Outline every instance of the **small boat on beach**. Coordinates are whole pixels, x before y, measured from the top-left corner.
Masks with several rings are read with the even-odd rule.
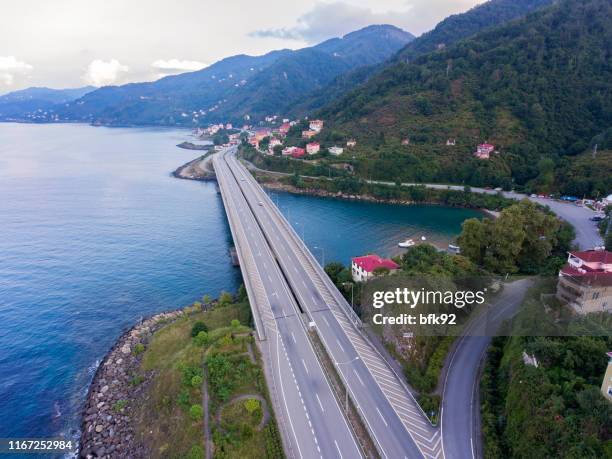
[[[399,247],[406,248],[414,246],[415,244],[414,240],[410,238],[409,238],[402,242],[399,242],[398,245]]]

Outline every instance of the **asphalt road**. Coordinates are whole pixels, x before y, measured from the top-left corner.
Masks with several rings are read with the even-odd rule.
[[[277,405],[285,412],[278,418],[287,419],[289,426],[284,426],[291,437],[291,452],[298,458],[357,458],[363,456],[335,398],[309,341],[295,303],[265,238],[258,226],[253,214],[225,162],[215,157],[215,168],[220,186],[228,212],[237,218],[229,219],[233,232],[239,240],[236,244],[244,250],[251,250],[255,264],[253,272],[249,272],[241,265],[244,277],[251,276],[255,284],[260,283],[269,301],[270,317],[262,317],[267,338],[263,345],[268,346],[270,360],[269,364],[273,369],[272,394],[279,399]],[[268,305],[257,305],[262,308]]]
[[[355,340],[347,335],[340,318],[334,314],[323,297],[314,277],[305,267],[307,264],[303,258],[302,246],[296,247],[295,242],[287,233],[287,229],[279,220],[276,207],[253,178],[232,155],[224,155],[255,215],[299,304],[316,324],[321,339],[348,387],[352,397],[362,414],[366,424],[382,456],[388,458],[420,458],[424,455],[413,439],[414,431],[406,429],[396,410],[380,387],[381,378],[375,379],[372,372],[372,365],[378,363],[373,361],[367,366],[362,353],[358,352],[355,346]],[[437,433],[424,422],[424,417],[414,405],[406,408],[415,411],[410,414],[415,424],[420,421],[423,437],[436,439]],[[430,457],[440,457],[442,452],[440,447],[428,451]],[[407,397],[400,393],[402,387],[398,385],[394,387],[399,397]],[[384,383],[390,385],[398,383],[391,378],[386,378]],[[380,371],[383,378],[388,370],[381,367]]]
[[[480,364],[490,343],[491,338],[504,320],[512,317],[521,303],[528,288],[531,284],[531,279],[523,279],[505,285],[500,297],[482,314],[467,327],[465,336],[461,337],[454,350],[443,387],[441,420],[442,438],[446,459],[469,459],[482,457],[482,450],[480,424],[480,407],[478,391],[478,381]]]

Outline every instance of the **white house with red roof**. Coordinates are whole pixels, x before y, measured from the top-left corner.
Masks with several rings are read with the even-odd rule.
[[[607,368],[604,376],[602,384],[601,389],[602,394],[612,403],[612,352],[607,352],[608,362]]]
[[[355,282],[364,282],[374,277],[375,276],[374,271],[378,268],[385,268],[389,270],[389,272],[395,272],[401,267],[391,259],[385,259],[375,254],[371,254],[369,255],[352,258],[351,269],[352,277]]]
[[[475,156],[480,159],[488,159],[490,158],[490,154],[494,152],[495,148],[495,146],[491,144],[488,143],[484,143],[477,146],[477,150],[474,153]]]
[[[322,129],[324,124],[323,120],[313,120],[309,122],[309,129],[313,131],[320,132]]]
[[[318,153],[320,150],[320,144],[317,142],[311,142],[306,145],[306,152],[310,155],[312,155]]]
[[[567,304],[580,314],[585,314],[595,312],[612,311],[612,253],[604,250],[590,250],[586,251],[569,252],[567,264],[560,270],[556,296],[561,301]]]

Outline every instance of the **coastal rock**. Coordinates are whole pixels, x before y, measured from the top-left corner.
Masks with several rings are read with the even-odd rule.
[[[91,383],[82,414],[81,437],[79,444],[79,457],[85,458],[104,457],[108,458],[117,457],[143,458],[150,457],[147,447],[134,438],[134,428],[130,425],[131,417],[131,406],[138,406],[137,400],[141,397],[146,397],[146,386],[153,374],[141,374],[140,363],[141,356],[132,355],[132,350],[139,343],[147,344],[148,340],[156,330],[183,315],[183,310],[159,313],[143,321],[123,333],[98,367]],[[129,384],[136,374],[144,376],[144,381],[136,386]],[[117,411],[114,404],[122,400],[129,400],[128,405]]]

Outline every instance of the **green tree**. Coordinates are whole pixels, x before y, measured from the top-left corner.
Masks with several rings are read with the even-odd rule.
[[[207,332],[208,330],[207,326],[206,325],[203,321],[196,321],[193,325],[191,331],[191,337],[195,337],[201,332]]]
[[[219,298],[219,305],[222,306],[226,306],[232,304],[233,300],[233,299],[232,295],[228,292],[222,291]]]
[[[236,319],[233,319],[231,322],[231,327],[235,329],[236,329],[240,327],[240,321]]]
[[[208,333],[204,331],[200,331],[194,338],[194,343],[199,346],[204,346],[209,343],[209,338]]]
[[[195,388],[199,388],[202,386],[203,380],[202,376],[196,375],[197,376],[193,376],[191,380],[191,386]]]
[[[203,416],[203,411],[202,406],[198,404],[195,404],[191,406],[189,411],[191,419],[196,422],[198,422],[202,420]]]
[[[332,281],[332,282],[337,283],[338,279],[338,276],[343,269],[344,269],[344,265],[342,263],[338,262],[330,262],[325,265],[325,271]]]
[[[211,298],[209,294],[205,294],[202,299],[203,303],[206,305],[210,304],[211,302]]]
[[[482,265],[485,257],[487,245],[487,234],[485,225],[480,219],[472,218],[464,221],[461,234],[458,238],[458,242],[461,249],[461,253],[477,264]]]

